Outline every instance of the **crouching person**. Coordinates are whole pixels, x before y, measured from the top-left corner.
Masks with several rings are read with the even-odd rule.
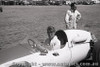
[[[47,29],[47,33],[48,37],[45,41],[45,44],[49,46],[51,41],[54,36],[55,32],[55,28],[52,26],[48,26]]]

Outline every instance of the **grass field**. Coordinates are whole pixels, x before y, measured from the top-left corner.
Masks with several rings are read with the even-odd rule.
[[[57,29],[55,30],[62,29],[67,29],[65,28],[64,19],[66,11],[70,8],[67,6],[3,6],[3,11],[4,12],[0,13],[0,46],[6,48],[11,47],[9,46],[13,46],[15,45],[24,39],[25,37],[30,36],[32,38],[34,38],[40,41],[40,42],[44,41],[47,37],[46,30],[47,27],[51,25],[55,27]],[[78,8],[78,9],[82,15],[82,17],[80,21],[78,23],[78,27],[79,29],[83,29],[88,30],[92,32],[96,35],[97,39],[100,40],[100,25],[99,27],[100,23],[100,5],[81,5],[77,6]],[[97,47],[99,46],[98,44]]]

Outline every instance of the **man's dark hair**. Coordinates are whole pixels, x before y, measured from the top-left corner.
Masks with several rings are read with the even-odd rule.
[[[77,8],[75,4],[76,3],[71,3],[70,7],[71,5],[71,9],[73,9],[75,11]]]
[[[52,26],[48,26],[47,31],[47,33],[51,33],[55,32],[55,28]]]
[[[75,3],[71,3],[70,7],[71,5],[71,7],[75,7]]]

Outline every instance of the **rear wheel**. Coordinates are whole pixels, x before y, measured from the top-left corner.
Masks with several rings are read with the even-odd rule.
[[[100,67],[100,50],[99,48],[98,55],[98,67]]]

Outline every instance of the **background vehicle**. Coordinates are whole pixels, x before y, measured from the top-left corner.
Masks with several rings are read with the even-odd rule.
[[[71,3],[71,1],[66,1],[66,5],[70,5]]]
[[[0,8],[0,12],[3,12],[3,8],[1,6]]]

